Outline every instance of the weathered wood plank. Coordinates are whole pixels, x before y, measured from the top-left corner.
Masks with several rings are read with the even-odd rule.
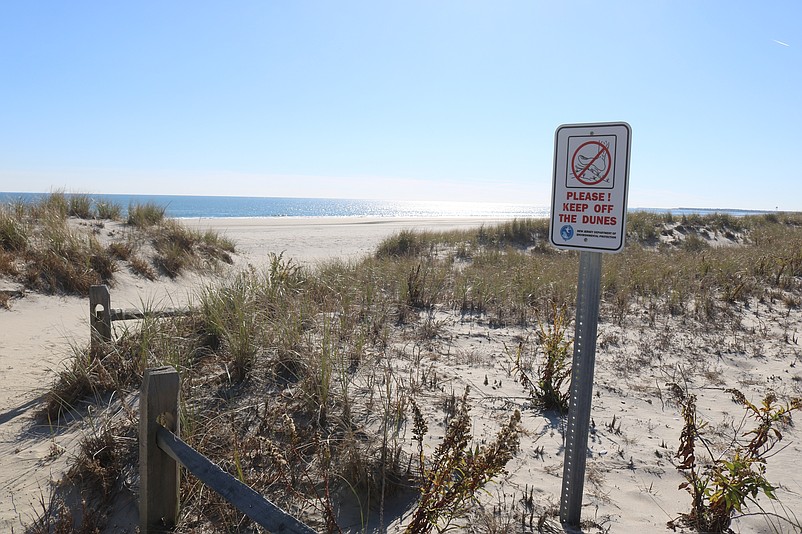
[[[285,533],[314,534],[315,531],[292,516],[237,479],[228,474],[207,458],[199,453],[165,428],[158,428],[157,433],[157,445],[167,454],[212,489],[218,493],[258,524],[274,533]]]
[[[164,531],[175,525],[178,517],[179,506],[180,474],[178,463],[162,451],[157,444],[157,430],[168,431],[161,425],[168,425],[173,432],[180,433],[178,412],[179,376],[175,369],[171,367],[145,369],[140,398],[140,419],[139,442],[140,464],[140,533],[145,534]]]
[[[144,311],[136,309],[112,309],[110,314],[111,316],[111,321],[129,320],[138,319],[143,319],[147,317],[160,318],[185,316],[190,314],[192,310],[184,309],[169,309],[148,311]]]
[[[7,298],[12,299],[10,298],[15,298],[19,299],[24,298],[25,294],[24,290],[0,290],[0,294],[4,294]]]

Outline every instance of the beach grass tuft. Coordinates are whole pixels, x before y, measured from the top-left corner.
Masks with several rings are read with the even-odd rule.
[[[0,207],[0,249],[9,252],[15,252],[20,253],[25,251],[28,245],[29,237],[27,228],[23,220],[19,217],[15,217],[10,209]]]
[[[68,211],[68,216],[83,219],[91,219],[93,216],[92,204],[93,204],[92,198],[85,194],[71,194],[66,197],[69,204]]]
[[[115,202],[103,200],[98,200],[95,204],[95,208],[98,219],[117,221],[121,219],[122,213],[122,207]]]
[[[149,202],[144,203],[133,203],[129,205],[128,210],[127,224],[139,228],[147,228],[162,223],[165,219],[166,208],[155,203]]]

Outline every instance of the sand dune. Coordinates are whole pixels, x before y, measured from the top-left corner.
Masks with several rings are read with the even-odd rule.
[[[757,302],[733,306],[732,316],[715,329],[680,316],[651,319],[647,310],[632,310],[622,322],[602,318],[599,334],[583,517],[612,532],[665,532],[666,523],[689,509],[690,496],[678,488],[683,479],[672,463],[683,423],[678,402],[671,396],[669,383],[685,383],[697,391],[700,414],[719,425],[715,430],[724,439],[743,422],[743,410],[731,400],[727,388],[738,388],[756,403],[769,388],[783,395],[802,395],[802,353],[798,339],[802,324],[802,310],[769,302]],[[70,351],[70,345],[88,342],[87,299],[30,294],[14,302],[11,311],[0,310],[0,364],[4,373],[0,403],[0,531],[18,531],[32,517],[41,493],[47,494],[48,483],[61,477],[81,430],[60,431],[32,424],[31,415]],[[509,473],[493,498],[515,501],[527,487],[540,505],[558,505],[562,472],[563,422],[526,407],[526,392],[512,375],[507,350],[523,335],[519,328],[495,327],[482,319],[466,322],[456,313],[441,310],[436,317],[447,345],[422,356],[429,369],[436,370],[443,388],[459,392],[470,384],[474,400],[474,427],[477,434],[494,429],[515,408],[523,408],[524,437],[519,455],[508,465]],[[271,251],[310,265],[333,258],[352,260],[371,253],[384,238],[402,229],[443,230],[497,223],[472,219],[286,219],[203,219],[182,222],[197,229],[212,228],[233,239],[241,250],[234,267],[261,266]],[[785,442],[768,463],[767,478],[777,485],[782,507],[774,501],[760,500],[766,511],[802,520],[802,483],[796,466],[802,458],[802,434],[797,426],[784,428]],[[182,306],[205,278],[193,276],[149,282],[121,273],[112,292],[112,307],[138,307],[143,301]],[[749,515],[738,520],[736,532],[795,531],[787,523]],[[427,393],[436,405],[440,390]]]

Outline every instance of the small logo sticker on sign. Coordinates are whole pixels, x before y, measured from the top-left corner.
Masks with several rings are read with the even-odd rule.
[[[574,235],[574,230],[572,226],[570,225],[564,225],[560,230],[560,234],[562,238],[566,241],[567,241],[571,240]]]

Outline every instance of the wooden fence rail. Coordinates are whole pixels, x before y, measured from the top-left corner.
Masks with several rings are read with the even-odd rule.
[[[111,341],[112,330],[110,325],[114,321],[140,319],[151,317],[161,318],[188,315],[191,311],[187,309],[168,309],[155,311],[146,311],[134,309],[112,309],[109,288],[105,285],[96,285],[90,287],[89,297],[90,301],[90,337],[93,353],[101,343]]]
[[[180,464],[256,523],[274,533],[303,534],[314,534],[313,530],[219,467],[180,439],[180,428],[178,411],[180,386],[178,373],[172,366],[146,369],[143,379],[140,401],[140,533],[145,534],[168,531],[177,522],[180,496]]]

